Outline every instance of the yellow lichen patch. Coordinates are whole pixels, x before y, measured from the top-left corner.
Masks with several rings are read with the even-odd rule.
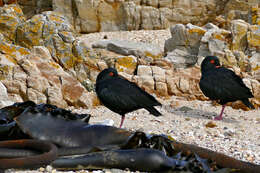
[[[32,32],[37,33],[41,31],[44,23],[43,21],[38,21],[35,23],[30,25],[29,31],[30,30]]]
[[[204,35],[206,31],[202,29],[198,28],[192,28],[187,31],[191,34],[194,33],[197,33],[201,35]]]
[[[222,35],[218,33],[213,33],[212,37],[213,35],[213,38],[223,41],[225,41],[225,37]]]
[[[16,58],[18,56],[28,55],[30,53],[29,50],[28,50],[25,48],[10,44],[9,44],[2,42],[0,45],[0,51],[4,53],[4,54],[13,57],[11,58]],[[16,59],[15,62],[13,59],[12,62],[16,63]]]
[[[59,17],[52,15],[50,15],[49,18],[51,21],[54,21],[58,23],[63,23],[64,21]]]
[[[17,62],[13,57],[9,55],[5,55],[5,58],[9,61],[15,64],[17,64]]]
[[[1,44],[0,45],[0,49],[3,53],[8,54],[13,54],[16,50],[17,49],[13,46],[8,45],[4,43],[3,43]]]
[[[122,71],[120,72],[124,71],[125,68],[130,69],[132,71],[134,71],[136,67],[137,63],[135,58],[133,57],[125,56],[127,57],[123,57],[117,58],[116,63],[116,65],[115,63],[117,69],[119,70],[117,71]]]
[[[259,47],[260,43],[260,33],[257,33],[249,32],[247,36],[247,40],[249,45],[253,47]]]
[[[12,7],[15,12],[19,14],[23,15],[23,12],[21,8],[17,6],[14,6]]]
[[[260,66],[257,65],[256,67],[252,68],[252,71],[256,71],[260,70]]]
[[[151,57],[153,59],[159,59],[163,56],[162,55],[161,53],[156,55],[154,55],[147,51],[144,52],[146,57]]]
[[[13,69],[13,67],[11,66],[5,65],[1,65],[0,68],[0,80],[2,80],[6,79],[6,75],[7,77],[9,73],[10,74]]]
[[[97,96],[95,96],[92,101],[92,106],[95,107],[100,105],[100,101]]]
[[[61,59],[66,59],[63,64],[65,67],[65,68],[69,68],[67,69],[74,67],[74,66],[76,63],[77,62],[77,58],[72,55],[67,55],[69,56],[64,55],[61,57],[65,57]],[[62,56],[57,56],[60,57]]]
[[[260,17],[259,13],[260,15],[260,8],[257,7],[259,6],[253,6],[251,9],[252,23],[253,24],[258,24],[259,25],[258,21],[259,22],[258,20]]]
[[[58,64],[52,61],[50,61],[49,64],[51,66],[55,68],[55,69],[59,69],[60,67]]]
[[[27,55],[31,53],[25,48],[21,47],[20,47],[16,50],[22,55]]]

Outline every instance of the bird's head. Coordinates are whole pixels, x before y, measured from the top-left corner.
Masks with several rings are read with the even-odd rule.
[[[97,77],[96,82],[98,82],[109,79],[113,78],[118,76],[118,73],[116,69],[112,68],[107,68],[105,69],[99,73]]]
[[[201,65],[201,69],[202,73],[212,69],[218,68],[220,67],[220,63],[219,59],[215,56],[206,56],[204,60],[202,61]]]

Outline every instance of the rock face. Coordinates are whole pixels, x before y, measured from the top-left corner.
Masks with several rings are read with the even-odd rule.
[[[147,59],[151,59],[151,61],[154,59],[158,59],[162,57],[162,54],[159,48],[156,47],[151,45],[152,44],[147,44],[139,42],[136,42],[124,40],[102,40],[95,43],[91,46],[94,48],[105,48],[108,50],[119,54],[129,56],[127,55],[132,55],[136,57]]]
[[[144,29],[162,29],[167,28],[175,24],[181,23],[185,24],[190,23],[195,24],[200,26],[209,22],[214,22],[217,16],[221,15],[230,21],[236,19],[242,19],[251,24],[258,24],[260,18],[258,4],[258,0],[252,0],[248,1],[244,0],[227,0],[223,1],[211,0],[161,0],[110,0],[108,1],[98,0],[28,0],[17,1],[21,7],[27,18],[30,18],[36,14],[39,14],[40,12],[53,10],[67,17],[70,22],[78,32],[85,33],[105,31],[133,30]],[[4,0],[0,1],[0,5],[13,3],[17,0]]]
[[[167,40],[166,40],[165,44],[164,49],[165,54],[167,54],[166,59],[170,61],[174,64],[175,67],[187,67],[195,64],[197,60],[196,57],[198,53],[199,48],[202,36],[205,34],[206,30],[200,27],[192,25],[193,24],[188,24],[185,26],[182,24],[178,24],[170,28],[171,33],[172,37]]]
[[[56,60],[60,62],[64,67],[69,68],[71,67],[76,59],[72,54],[72,43],[75,39],[73,35],[74,33],[72,27],[67,20],[67,19],[58,14],[51,12],[45,12],[45,13],[33,16],[32,18],[21,24],[19,26],[16,31],[16,43],[22,46],[30,49],[34,46],[46,46],[49,50],[51,52],[52,56],[57,58]]]
[[[0,8],[0,15],[1,13],[0,20],[0,31],[8,42],[9,40],[10,42],[15,40],[15,32],[17,28],[18,25],[25,21],[25,18],[22,11],[18,6],[14,5],[10,5]]]
[[[254,23],[250,24],[240,19],[236,19],[237,14],[245,14],[236,12],[239,5],[229,4],[232,10],[227,19],[219,17],[217,25],[211,23],[201,26],[190,24],[177,24],[170,27],[171,37],[165,42],[164,51],[150,44],[125,40],[106,39],[96,42],[92,47],[84,37],[78,36],[75,30],[87,32],[97,30],[136,29],[156,29],[170,24],[162,14],[166,14],[168,9],[183,14],[181,19],[175,19],[184,21],[195,20],[200,24],[212,17],[201,13],[196,9],[204,10],[205,4],[203,0],[198,7],[197,1],[119,1],[73,1],[53,0],[52,3],[61,11],[64,5],[69,10],[72,4],[74,10],[68,18],[56,12],[50,11],[37,14],[26,20],[20,7],[14,4],[0,7],[0,56],[0,86],[1,90],[0,99],[0,106],[22,101],[31,100],[37,103],[50,103],[64,108],[70,106],[89,108],[100,104],[94,91],[96,78],[99,72],[108,67],[115,67],[122,76],[136,83],[148,92],[166,98],[172,95],[182,96],[189,100],[198,99],[203,100],[207,99],[200,90],[198,84],[200,77],[200,63],[206,55],[218,55],[222,64],[232,68],[237,74],[242,76],[255,97],[251,101],[256,107],[260,105],[260,72],[259,27],[255,16],[258,16],[257,8],[249,8]],[[213,9],[215,1],[209,1],[207,5],[208,10]],[[201,21],[193,17],[190,13],[201,14]],[[235,102],[231,106],[240,108],[242,104]],[[88,19],[84,21],[77,17],[87,15]],[[183,12],[182,7],[190,9]],[[241,3],[248,7],[248,3]],[[160,15],[160,21],[156,16]],[[37,1],[38,4],[44,1]],[[236,16],[229,16],[234,13]],[[171,12],[171,16],[176,14]],[[240,12],[246,9],[242,8]]]

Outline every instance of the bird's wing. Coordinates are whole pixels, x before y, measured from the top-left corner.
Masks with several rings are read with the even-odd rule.
[[[160,103],[151,95],[142,89],[136,84],[134,82],[126,81],[126,84],[128,85],[125,85],[119,81],[125,79],[121,78],[118,81],[118,89],[120,88],[124,88],[126,89],[122,90],[121,94],[126,96],[128,100],[129,99],[130,99],[136,103],[137,103],[143,107],[148,106],[161,106],[161,103]]]
[[[134,83],[126,80],[122,78],[116,78],[118,79],[108,82],[104,82],[104,84],[101,88],[98,95],[102,103],[106,106],[106,105],[110,105],[111,110],[115,109],[120,110],[118,109],[127,110],[125,111],[130,110],[129,111],[140,108],[150,106],[160,105],[160,103],[152,96],[144,91],[140,88]],[[112,104],[115,103],[117,104]]]
[[[240,100],[240,99],[252,97],[252,93],[250,92],[249,88],[247,88],[240,77],[238,76],[232,71],[228,69],[224,68],[219,68],[209,72],[203,76],[202,77],[200,83],[199,82],[202,91],[205,95],[211,99],[215,100],[219,99],[228,100]]]

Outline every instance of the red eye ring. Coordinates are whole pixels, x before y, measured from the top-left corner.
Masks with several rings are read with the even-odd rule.
[[[111,72],[110,71],[109,76],[114,76],[114,74],[115,73]]]
[[[210,60],[210,63],[214,64],[215,62],[215,60]]]

